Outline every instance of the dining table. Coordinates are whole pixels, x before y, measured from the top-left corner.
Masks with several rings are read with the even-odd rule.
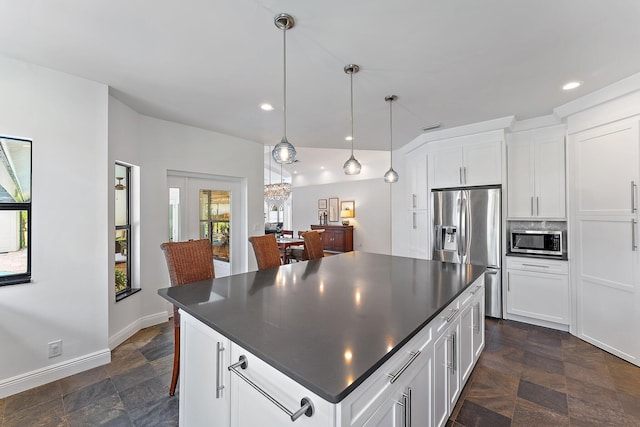
[[[294,246],[304,246],[304,241],[302,238],[282,237],[276,237],[276,241],[282,254],[283,265],[290,263],[290,258],[287,252],[287,248]]]

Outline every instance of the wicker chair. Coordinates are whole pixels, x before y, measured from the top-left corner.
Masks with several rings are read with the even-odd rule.
[[[324,257],[324,250],[321,238],[320,233],[315,231],[311,231],[303,234],[304,244],[306,252],[307,251],[309,259],[315,259]]]
[[[214,278],[215,276],[213,261],[213,255],[211,243],[208,239],[203,239],[199,240],[191,240],[183,242],[164,242],[160,246],[164,253],[169,273],[171,286],[176,286],[198,281]],[[174,395],[179,373],[180,349],[180,318],[178,310],[174,305],[174,356],[173,371],[169,393],[172,397]]]
[[[267,234],[269,235],[257,236],[252,236],[247,240],[252,244],[258,265],[258,269],[262,270],[279,266],[281,265],[281,254],[274,234]]]

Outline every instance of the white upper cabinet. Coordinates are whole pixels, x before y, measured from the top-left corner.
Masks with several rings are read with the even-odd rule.
[[[508,218],[527,218],[562,219],[566,218],[565,199],[565,163],[564,128],[560,126],[551,128],[517,133],[508,136],[507,147]]]
[[[435,149],[431,155],[433,159],[433,184],[430,188],[442,188],[466,186],[495,185],[501,184],[502,145],[500,140],[479,143],[466,143],[448,148]]]

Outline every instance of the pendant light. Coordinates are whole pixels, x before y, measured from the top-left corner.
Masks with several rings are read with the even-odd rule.
[[[293,163],[296,159],[296,151],[294,147],[287,139],[286,132],[287,128],[286,124],[287,112],[286,108],[287,96],[286,83],[287,85],[286,69],[286,34],[287,30],[293,27],[295,23],[293,17],[285,13],[281,13],[274,18],[274,25],[283,31],[283,67],[284,71],[283,76],[283,115],[284,119],[283,122],[284,132],[281,142],[276,145],[272,151],[272,155],[276,163]]]
[[[392,103],[397,100],[397,96],[393,95],[385,96],[385,101],[389,103],[389,107],[390,115],[389,113],[390,121],[390,167],[388,171],[384,175],[384,181],[387,183],[394,183],[398,181],[399,177],[398,173],[393,169],[393,135],[392,112]]]
[[[351,155],[349,159],[344,163],[343,170],[346,175],[356,175],[360,173],[361,169],[361,165],[359,161],[355,159],[353,152],[354,137],[353,126],[353,75],[359,71],[359,66],[354,64],[349,64],[344,67],[344,72],[350,76],[350,96],[351,102],[350,106],[351,136]]]

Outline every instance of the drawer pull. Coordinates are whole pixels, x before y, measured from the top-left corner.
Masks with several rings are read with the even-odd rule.
[[[410,352],[411,356],[409,359],[395,374],[390,374],[392,373],[387,374],[390,379],[390,383],[393,384],[415,360],[421,353],[421,351],[416,351]]]
[[[450,322],[456,315],[459,311],[459,309],[452,309],[450,314],[449,316],[445,318],[443,317],[446,323]]]
[[[310,417],[314,414],[314,406],[310,399],[306,397],[301,399],[301,406],[298,410],[294,412],[290,410],[255,383],[244,375],[238,368],[245,369],[248,367],[248,362],[246,356],[240,355],[239,361],[229,366],[228,370],[234,373],[256,390],[289,416],[292,422],[295,421],[303,415]]]
[[[218,342],[217,341],[216,364],[216,399],[222,398],[221,397],[224,386],[221,382],[221,361],[222,363],[221,353],[224,352],[225,348],[222,343]]]
[[[546,265],[530,264],[523,263],[522,265],[527,267],[542,268],[550,268],[550,267]]]
[[[473,291],[471,291],[471,294],[474,295],[482,288],[482,285],[477,285]],[[489,273],[492,274],[496,274],[494,273]]]

